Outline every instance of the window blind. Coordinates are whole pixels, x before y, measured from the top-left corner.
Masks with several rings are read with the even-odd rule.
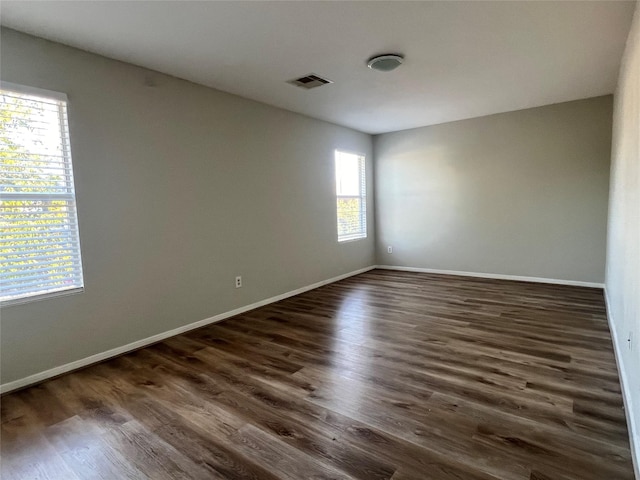
[[[67,102],[64,94],[3,83],[0,89],[0,298],[3,304],[24,302],[41,296],[58,294],[72,290],[80,291],[83,287],[83,277],[67,116]]]
[[[365,156],[336,150],[335,155],[336,188],[337,200],[337,219],[338,241],[347,241],[367,237],[366,208],[366,191]]]

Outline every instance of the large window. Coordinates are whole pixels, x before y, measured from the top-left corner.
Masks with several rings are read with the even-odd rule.
[[[346,241],[367,237],[366,203],[365,156],[336,150],[335,155],[336,190],[337,198],[337,221],[338,241]]]
[[[0,299],[4,303],[18,303],[44,296],[83,290],[83,280],[67,117],[67,100],[64,94],[3,83],[0,87]]]

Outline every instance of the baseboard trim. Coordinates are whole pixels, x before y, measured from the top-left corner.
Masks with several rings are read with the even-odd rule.
[[[372,270],[376,266],[370,266],[334,277],[281,294],[229,311],[164,332],[118,347],[72,362],[13,381],[0,385],[0,394],[4,394],[12,391],[30,386],[60,375],[139,349],[191,330],[215,323],[234,316],[317,288],[332,283]]]
[[[605,285],[604,292],[605,302],[608,324],[614,348],[614,353],[618,370],[623,400],[628,431],[633,464],[636,478],[640,480],[640,432],[635,432],[635,417],[630,397],[630,389],[627,387],[628,383],[625,365],[621,360],[621,347],[614,332],[615,330],[613,325],[614,321],[610,309],[610,303],[607,290]]]
[[[377,265],[376,268],[381,269],[438,274],[461,276],[495,279],[541,283],[597,288],[604,289],[604,283],[598,283],[579,281],[522,276],[509,275],[472,272],[448,270],[400,266],[383,265]]]

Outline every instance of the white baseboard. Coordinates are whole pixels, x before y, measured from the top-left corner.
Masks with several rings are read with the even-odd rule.
[[[611,314],[609,297],[605,286],[604,292],[608,323],[614,348],[614,352],[619,375],[625,411],[631,451],[632,455],[634,469],[636,478],[640,480],[640,432],[635,432],[635,413],[632,407],[628,379],[625,366],[621,359],[621,347],[615,334],[614,321]]]
[[[10,382],[0,385],[0,393],[5,393],[32,385],[53,377],[94,364],[161,341],[188,331],[199,328],[260,307],[269,304],[294,296],[343,279],[366,272],[375,268],[375,266],[370,266],[309,285],[278,295],[226,312],[164,332],[103,352],[69,363]]]
[[[587,287],[604,289],[604,283],[598,283],[579,281],[534,277],[484,273],[446,270],[401,266],[381,265],[377,265],[376,268],[381,269],[438,274],[484,278],[507,280],[541,283]]]

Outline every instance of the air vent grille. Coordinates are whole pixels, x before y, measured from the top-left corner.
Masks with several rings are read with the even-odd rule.
[[[326,84],[333,83],[331,80],[326,79],[314,74],[309,74],[309,75],[288,81],[287,83],[306,89],[310,89],[314,88],[319,87]]]

